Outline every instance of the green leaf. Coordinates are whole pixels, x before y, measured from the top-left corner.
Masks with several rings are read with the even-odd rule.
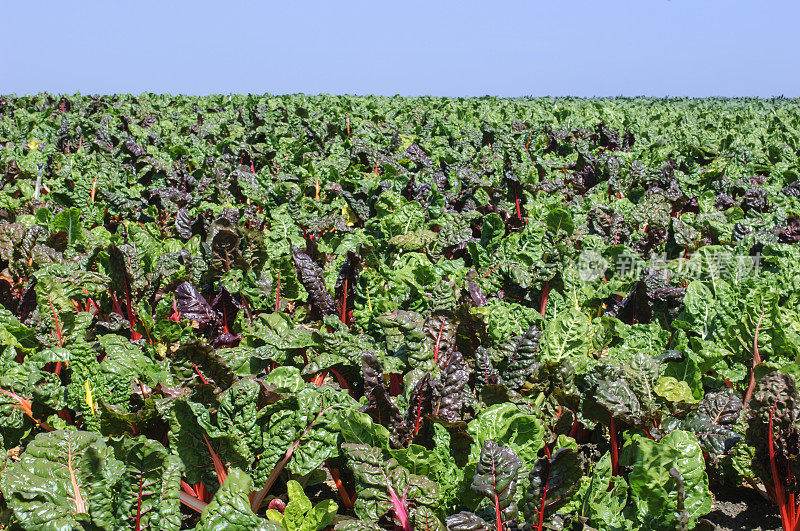
[[[293,394],[298,392],[305,387],[305,383],[298,368],[290,366],[283,366],[275,369],[268,374],[264,379],[264,383],[275,385],[277,392],[282,393]]]
[[[201,511],[200,526],[203,530],[266,531],[284,531],[284,527],[280,523],[262,519],[253,513],[250,507],[249,495],[253,490],[253,482],[249,476],[237,468],[233,468],[229,472],[225,482],[216,493],[210,503]]]
[[[715,306],[715,298],[712,292],[705,284],[698,280],[694,280],[687,286],[684,298],[685,311],[678,317],[674,324],[678,328],[697,333],[701,339],[705,339],[709,336],[714,319],[717,313]]]
[[[566,359],[572,360],[576,368],[585,365],[585,359],[590,347],[590,322],[588,316],[579,310],[574,308],[556,314],[555,318],[548,324],[544,332],[542,355],[544,359],[555,361]]]
[[[490,440],[509,447],[523,462],[532,463],[538,459],[538,452],[543,446],[544,430],[539,421],[534,415],[524,413],[515,405],[511,403],[503,403],[491,407],[485,410],[474,420],[469,423],[468,432],[475,440],[470,457],[470,462],[477,462],[479,458],[479,453],[485,442]]]
[[[80,520],[87,518],[102,526],[114,525],[114,502],[113,495],[123,469],[122,463],[114,458],[113,452],[98,435],[89,432],[56,430],[48,433],[39,434],[27,447],[17,462],[10,463],[8,468],[0,478],[0,490],[18,521],[27,528],[44,529],[78,528]]]
[[[404,251],[416,251],[424,248],[437,239],[437,235],[433,232],[429,230],[419,230],[397,235],[389,239],[388,243]]]
[[[355,476],[357,495],[354,508],[356,515],[367,522],[375,522],[392,508],[391,492],[400,497],[404,494],[409,503],[412,519],[416,508],[436,508],[439,501],[438,484],[423,476],[412,474],[393,458],[386,460],[381,449],[357,444],[343,444],[341,448],[347,459],[347,464]]]
[[[621,461],[623,465],[632,467],[628,478],[632,500],[636,510],[634,516],[641,525],[651,529],[667,530],[676,529],[676,512],[678,508],[678,493],[675,480],[670,473],[671,468],[677,469],[685,483],[686,496],[684,502],[685,509],[692,525],[702,516],[710,512],[712,503],[702,450],[693,434],[685,431],[678,430],[670,433],[659,442],[655,442],[645,437],[635,434],[623,450]]]
[[[68,240],[70,245],[78,241],[83,239],[81,221],[80,223],[81,210],[77,208],[71,208],[58,213],[52,218],[52,228],[54,232],[59,231],[63,231],[67,233]]]
[[[140,527],[156,530],[179,530],[181,525],[180,503],[179,499],[180,483],[184,465],[178,457],[170,454],[159,442],[141,436],[135,439],[123,438],[116,451],[117,457],[123,461],[125,466],[125,475],[121,482],[120,502],[114,510],[119,516],[120,524],[138,520]]]
[[[489,253],[493,252],[497,247],[505,234],[505,225],[500,217],[495,213],[490,213],[483,218],[480,243]]]
[[[692,391],[687,382],[678,380],[672,376],[662,376],[658,381],[655,388],[655,392],[670,402],[677,403],[694,403],[698,401],[694,396]]]
[[[331,524],[338,509],[338,505],[330,499],[324,500],[312,507],[312,503],[305,494],[301,485],[293,480],[289,480],[287,484],[289,502],[282,514],[274,510],[267,511],[267,516],[272,520],[282,523],[287,531],[319,531]]]
[[[266,407],[270,416],[263,426],[265,446],[260,458],[262,468],[268,472],[282,459],[290,447],[296,445],[287,466],[288,470],[295,474],[306,475],[323,464],[325,460],[338,455],[337,442],[340,431],[338,420],[340,416],[338,411],[353,406],[354,402],[349,396],[335,391],[329,387],[318,388],[309,386],[299,391],[296,396]]]
[[[413,444],[406,448],[389,450],[389,454],[397,460],[400,465],[408,469],[412,474],[423,475],[428,477],[434,479],[444,466],[440,454],[419,445]]]
[[[566,210],[559,207],[555,207],[548,212],[545,222],[548,229],[553,235],[557,235],[562,230],[567,236],[571,236],[575,227],[572,215]]]
[[[599,531],[621,531],[633,530],[634,522],[626,518],[624,511],[627,503],[628,493],[628,485],[624,478],[620,476],[612,477],[612,470],[610,452],[603,455],[595,466],[590,482],[581,502],[579,515],[588,518],[588,523]]]
[[[351,409],[342,413],[339,421],[342,437],[346,443],[363,444],[380,448],[388,448],[391,435],[387,428],[374,422],[368,414]]]

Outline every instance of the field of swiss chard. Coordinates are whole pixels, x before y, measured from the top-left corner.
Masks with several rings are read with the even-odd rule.
[[[500,531],[753,528],[798,529],[800,478],[800,245],[800,102],[796,100],[463,99],[308,96],[40,96],[0,97],[0,529],[182,529]],[[763,517],[752,526],[718,508],[721,500],[762,508]]]

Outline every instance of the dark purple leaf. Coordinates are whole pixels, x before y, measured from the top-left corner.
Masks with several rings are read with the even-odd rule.
[[[416,384],[409,397],[409,404],[404,423],[404,431],[409,434],[410,441],[419,435],[426,426],[425,417],[432,412],[433,391],[430,382],[430,374],[425,374]]]
[[[176,302],[178,310],[184,318],[197,322],[204,326],[216,321],[216,316],[214,311],[194,285],[188,282],[184,282],[179,285],[175,291]]]
[[[221,317],[220,322],[226,333],[231,330],[240,309],[242,309],[242,304],[225,288],[221,286],[219,294],[215,298],[211,306],[212,314]]]
[[[326,286],[322,269],[313,261],[305,250],[292,246],[292,256],[295,268],[298,278],[303,286],[309,294],[309,302],[319,318],[320,317],[336,313],[334,301]]]
[[[436,311],[425,322],[423,326],[423,330],[431,343],[434,359],[443,365],[449,355],[455,348],[456,331],[457,329],[455,318],[451,312],[447,311]]]
[[[403,431],[403,419],[398,408],[391,400],[383,380],[383,371],[380,362],[375,354],[369,350],[362,354],[362,369],[364,377],[364,394],[368,401],[368,405],[363,407],[361,411],[366,412],[377,423],[389,428],[397,440],[406,438],[398,431]]]
[[[130,155],[134,158],[145,157],[147,154],[146,150],[141,147],[137,145],[136,141],[131,137],[128,137],[124,143],[124,150]]]
[[[451,422],[460,421],[463,402],[462,392],[469,378],[469,371],[463,360],[460,352],[454,351],[450,355],[441,375],[440,379],[431,381],[431,386],[433,391],[432,408],[432,414]]]
[[[468,290],[472,304],[476,307],[481,307],[485,305],[487,301],[484,295],[480,286],[474,281],[469,281],[468,286]]]
[[[340,270],[335,286],[335,299],[337,310],[343,323],[349,324],[352,319],[352,315],[355,305],[356,290],[360,271],[361,259],[356,253],[349,251],[345,261]]]
[[[504,370],[501,373],[503,381],[509,388],[518,389],[522,388],[529,376],[538,370],[538,356],[540,349],[540,342],[542,333],[537,325],[532,325],[527,331],[519,340],[512,356]]]
[[[522,467],[523,463],[510,448],[500,446],[495,441],[488,440],[483,445],[471,487],[475,491],[486,497],[495,508],[495,513],[500,515],[503,522],[512,521],[517,517],[517,507],[515,499],[519,469]]]
[[[582,471],[578,454],[573,448],[560,448],[549,457],[544,457],[538,460],[529,474],[529,484],[524,497],[524,510],[529,524],[536,527],[541,519],[545,521],[559,509],[568,503],[580,486]]]
[[[487,523],[487,522],[472,512],[462,511],[446,518],[446,524],[448,531],[495,531],[495,526]]]
[[[176,231],[183,239],[189,239],[193,236],[192,228],[194,221],[189,215],[185,208],[179,208],[176,215],[175,226]]]

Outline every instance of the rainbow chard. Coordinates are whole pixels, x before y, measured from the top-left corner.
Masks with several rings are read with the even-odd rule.
[[[445,528],[434,514],[439,502],[439,486],[427,477],[411,473],[393,458],[386,459],[382,449],[362,444],[343,444],[341,449],[347,460],[347,464],[355,477],[357,496],[353,509],[357,516],[366,523],[375,523],[385,515],[390,515],[403,531],[426,529],[440,531]]]
[[[336,310],[334,300],[326,286],[322,268],[314,261],[306,250],[292,246],[292,257],[298,279],[309,295],[309,304],[314,313],[320,318],[330,314],[334,314]]]
[[[483,445],[471,488],[488,500],[490,508],[485,518],[469,512],[463,512],[447,517],[447,527],[452,531],[464,531],[484,529],[489,530],[502,531],[516,526],[518,515],[518,509],[515,501],[519,471],[523,463],[510,448],[501,446],[493,441],[486,441]]]
[[[335,300],[337,311],[341,321],[346,325],[352,324],[356,292],[361,265],[361,259],[355,252],[348,251],[346,259],[340,270],[334,289],[335,293]]]
[[[368,414],[376,423],[387,427],[392,434],[391,443],[394,447],[404,447],[411,443],[419,434],[424,432],[429,423],[424,418],[433,411],[433,391],[429,374],[424,375],[416,384],[409,397],[409,406],[404,416],[390,397],[389,392],[384,382],[382,366],[376,355],[370,351],[366,351],[362,356],[362,369],[364,377],[364,395],[369,403],[360,410]]]
[[[430,381],[433,392],[432,412],[434,417],[438,417],[450,422],[456,422],[461,420],[461,412],[463,405],[463,390],[469,378],[469,371],[459,351],[453,351],[449,356],[445,364],[440,379]]]
[[[179,530],[181,523],[179,504],[179,486],[183,464],[159,443],[142,437],[108,442],[91,431],[58,430],[39,435],[27,446],[19,461],[9,465],[0,481],[0,490],[17,520],[25,529],[48,529],[63,528]]]
[[[799,490],[795,477],[800,473],[800,458],[798,458],[798,440],[800,440],[800,400],[794,379],[790,376],[776,371],[768,374],[760,379],[748,407],[748,427],[746,433],[746,442],[756,448],[752,464],[753,470],[762,480],[767,490],[778,505],[783,528],[786,531],[797,529],[799,521],[796,497]]]
[[[641,353],[637,353],[624,362],[614,364],[606,368],[607,374],[584,390],[583,414],[590,418],[599,422],[608,427],[613,476],[619,475],[619,460],[623,429],[638,428],[648,431],[658,424],[661,414],[656,393],[660,370],[660,361],[652,356]]]
[[[108,247],[111,284],[111,295],[114,302],[115,311],[127,319],[131,332],[131,340],[134,341],[142,338],[142,334],[137,330],[137,318],[134,306],[139,299],[144,287],[144,273],[138,260],[136,251],[130,244],[124,244],[117,246],[113,244]]]
[[[373,421],[390,429],[394,433],[393,444],[400,445],[401,440],[407,439],[408,435],[403,418],[398,408],[390,398],[389,391],[385,385],[383,371],[380,361],[372,351],[365,351],[362,356],[362,370],[364,378],[364,395],[369,403],[360,410],[369,414]]]
[[[733,389],[725,387],[719,391],[708,393],[698,405],[696,410],[686,414],[684,418],[669,417],[662,422],[660,428],[665,433],[680,429],[694,433],[702,449],[710,458],[716,460],[719,456],[729,454],[742,437],[733,429],[743,409],[742,401]]]
[[[188,282],[182,282],[176,289],[174,293],[175,299],[175,306],[181,318],[196,322],[199,328],[211,341],[212,346],[219,347],[230,346],[238,342],[239,337],[233,333],[233,324],[242,305],[232,294],[222,287],[210,305],[195,286]]]
[[[507,364],[501,368],[501,374],[503,383],[510,389],[523,391],[529,375],[534,372],[534,368],[538,365],[538,360],[540,357],[540,343],[542,336],[541,329],[536,325],[532,325],[519,340]]]
[[[529,485],[525,493],[523,510],[530,525],[537,531],[541,531],[546,520],[570,501],[580,485],[582,474],[578,453],[572,448],[559,448],[550,457],[545,456],[537,461],[528,477]]]

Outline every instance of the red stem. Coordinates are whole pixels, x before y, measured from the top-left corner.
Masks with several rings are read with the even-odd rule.
[[[98,315],[102,315],[102,312],[101,312],[99,307],[95,301],[90,297],[88,298],[87,299],[87,312],[88,310],[88,306],[90,305],[94,307]]]
[[[348,510],[352,508],[354,504],[355,494],[351,496],[347,489],[341,480],[337,469],[333,467],[326,461],[325,463],[337,488],[343,503]]]
[[[440,342],[443,329],[445,323],[444,320],[443,320],[438,331],[435,343],[434,353],[433,354],[435,363],[439,364],[438,363],[438,358]]]
[[[346,325],[348,325],[347,312],[347,298],[348,280],[347,275],[345,275],[342,295],[340,315],[340,320]]]
[[[196,364],[192,363],[192,367],[193,367],[195,371],[198,375],[203,383],[204,384],[208,384],[208,382],[200,371]]]
[[[750,380],[744,399],[744,407],[746,408],[754,390],[756,383],[754,371],[756,366],[761,363],[760,353],[758,347],[758,338],[760,327],[764,315],[763,311],[759,317],[754,333],[753,352],[753,364],[751,368]]]
[[[414,437],[416,437],[419,431],[422,418],[421,412],[422,410],[422,405],[423,397],[421,392],[418,397],[418,401],[416,406],[415,417]]]
[[[194,510],[199,513],[202,513],[203,509],[208,505],[204,502],[195,497],[190,495],[185,492],[180,492],[180,502],[184,505]]]
[[[539,514],[539,521],[537,527],[537,531],[542,531],[544,519],[544,515],[546,499],[546,496],[548,488],[549,476],[548,472],[548,476],[545,481],[544,488],[542,492],[542,497],[540,507],[538,512]]]
[[[770,411],[768,427],[768,445],[770,465],[772,475],[776,498],[781,516],[782,524],[784,530],[789,531],[793,529],[792,523],[789,517],[785,495],[784,487],[780,482],[777,469],[773,433],[773,419],[775,410],[777,403],[777,397]]]
[[[546,306],[549,296],[550,286],[550,282],[549,280],[545,282],[542,290],[540,310],[540,314],[544,316],[546,311]]]
[[[183,480],[181,480],[181,484],[182,490],[188,494],[193,497],[197,497],[197,493],[191,485],[187,483]]]
[[[227,477],[227,472],[223,463],[218,455],[213,449],[208,439],[203,432],[203,438],[209,452],[211,456],[213,464],[220,486],[224,483]]]
[[[495,501],[496,523],[496,527],[497,531],[503,531],[502,521],[502,517],[501,512],[499,506],[499,498],[497,494],[494,495]],[[541,531],[541,527],[540,529],[539,531]]]
[[[483,278],[485,278],[491,273],[502,266],[504,264],[500,264],[495,266],[494,266],[487,271],[482,277]]]
[[[579,421],[577,416],[578,415],[573,412],[574,416],[574,418],[570,431],[568,435],[570,437],[575,438],[575,433],[577,430],[579,425]]]
[[[494,489],[494,501],[496,517],[496,531],[503,531],[502,519],[499,504],[499,497],[497,493],[497,486],[495,466],[494,460],[492,463],[492,469]]]
[[[136,331],[136,324],[135,313],[132,306],[132,300],[130,288],[126,272],[123,274],[123,279],[125,291],[126,303],[126,309],[127,315],[131,329],[131,340],[135,341],[142,338],[142,335]]]
[[[205,501],[205,500],[210,498],[209,493],[205,486],[202,482],[195,484],[195,490],[198,494],[198,496],[201,500]]]
[[[615,476],[619,475],[618,466],[618,452],[617,437],[615,421],[612,416],[609,424],[610,438],[611,449],[612,471],[612,475]]]
[[[50,305],[54,320],[56,329],[56,334],[60,347],[63,347],[64,342],[63,341],[62,329],[61,328],[57,313],[52,302],[48,294],[48,301]]]
[[[347,390],[349,395],[354,398],[356,398],[355,393],[352,388],[347,381],[339,372],[332,368],[327,369],[333,374],[339,384],[342,388]]]
[[[317,374],[316,374],[312,381],[317,387],[322,386],[327,375],[327,372],[328,371],[324,370]]]

